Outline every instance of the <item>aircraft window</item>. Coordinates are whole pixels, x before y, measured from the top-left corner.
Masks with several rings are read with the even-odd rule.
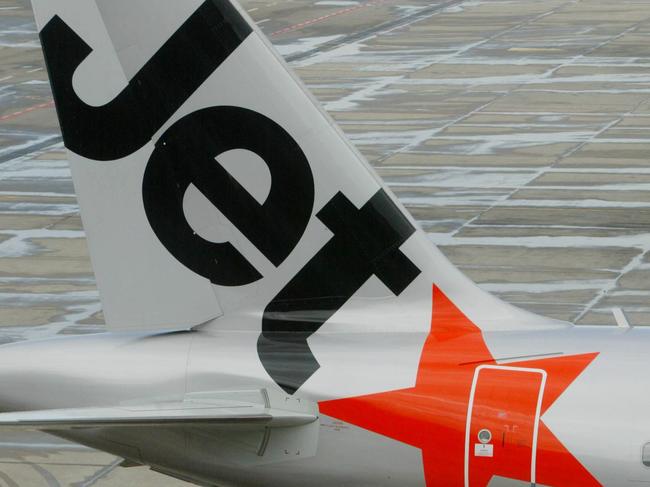
[[[646,443],[643,448],[642,455],[642,460],[643,464],[647,467],[650,467],[650,443]]]

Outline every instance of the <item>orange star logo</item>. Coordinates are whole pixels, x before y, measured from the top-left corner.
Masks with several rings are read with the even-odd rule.
[[[552,486],[596,486],[600,484],[562,444],[540,418],[598,354],[564,356],[513,363],[498,367],[485,342],[481,331],[434,285],[431,331],[423,348],[415,386],[410,388],[320,403],[321,413],[421,449],[427,486],[462,486],[467,485],[485,487],[494,475],[528,482],[534,479],[538,484]],[[482,447],[475,435],[479,428],[488,429],[492,437],[487,447]],[[468,410],[471,395],[473,400],[471,414]],[[479,376],[476,371],[481,365],[484,369]]]

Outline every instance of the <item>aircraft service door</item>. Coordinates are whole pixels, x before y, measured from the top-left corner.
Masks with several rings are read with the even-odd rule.
[[[546,371],[539,369],[530,369],[513,367],[484,365],[477,368],[474,376],[468,409],[465,449],[465,487],[483,487],[498,484],[498,479],[518,479],[522,485],[535,485],[535,475],[537,440],[542,398],[546,379]]]

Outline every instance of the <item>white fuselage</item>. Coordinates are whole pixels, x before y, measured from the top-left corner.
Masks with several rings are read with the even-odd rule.
[[[181,398],[190,392],[235,390],[276,387],[260,367],[251,366],[251,346],[257,339],[258,333],[217,331],[209,327],[200,331],[157,335],[107,334],[12,344],[0,348],[0,403],[4,411],[129,404],[153,398]],[[634,485],[650,481],[650,469],[642,464],[642,448],[650,439],[650,382],[646,373],[650,365],[650,329],[576,327],[559,330],[520,332],[495,332],[483,336],[499,365],[543,357],[557,357],[598,353],[595,359],[542,416],[542,421],[581,464],[603,485]],[[317,453],[309,458],[294,458],[272,463],[244,459],[247,446],[231,439],[190,428],[149,431],[98,429],[66,432],[63,436],[152,466],[158,470],[208,485],[277,486],[303,486],[307,478],[312,486],[373,485],[425,486],[423,456],[420,449],[321,414]],[[356,352],[359,341],[372,346],[378,358],[385,352],[393,358],[400,343],[426,342],[424,334],[358,334],[334,333],[327,337],[338,358],[336,370],[320,370],[321,374],[336,378],[351,392],[370,393],[354,373]],[[320,403],[334,399],[330,391],[340,389],[340,385],[311,387],[309,381],[296,395]],[[403,375],[410,370],[410,347],[405,346],[405,364],[376,362],[376,374]],[[441,438],[437,454],[454,461]],[[500,485],[497,475],[489,485]],[[463,353],[458,353],[458,363],[463,363]],[[438,485],[455,485],[442,480]]]

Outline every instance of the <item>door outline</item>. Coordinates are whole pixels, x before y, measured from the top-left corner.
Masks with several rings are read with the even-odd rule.
[[[547,378],[547,372],[542,369],[515,367],[492,365],[481,365],[475,369],[474,377],[472,382],[468,404],[465,435],[464,470],[464,486],[469,487],[469,465],[470,443],[470,430],[476,389],[480,372],[487,369],[508,371],[526,373],[535,373],[540,374],[542,378],[539,390],[533,429],[532,448],[531,471],[530,483],[534,486],[536,483],[536,464],[538,436],[542,402]]]

